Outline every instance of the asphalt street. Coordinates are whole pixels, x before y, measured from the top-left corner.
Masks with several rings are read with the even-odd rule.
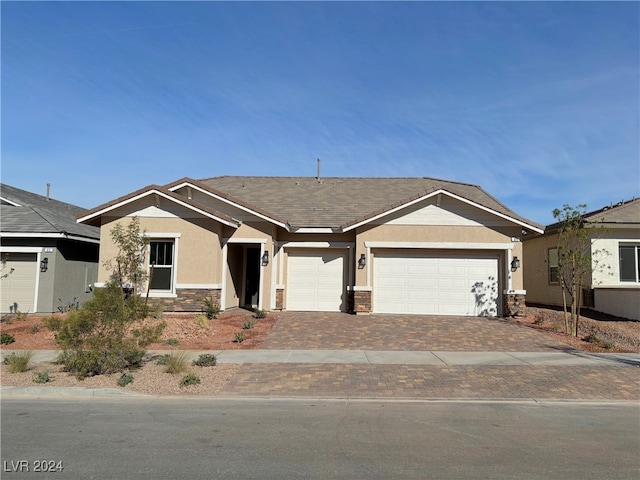
[[[2,479],[238,479],[390,479],[635,479],[640,474],[640,407],[632,402],[589,403],[563,402],[434,402],[352,401],[301,399],[279,400],[249,399],[137,398],[2,399]]]

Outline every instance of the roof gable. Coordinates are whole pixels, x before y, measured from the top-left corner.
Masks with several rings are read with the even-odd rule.
[[[130,205],[141,200],[156,197],[165,199],[183,208],[212,219],[229,226],[238,227],[240,222],[223,213],[214,210],[168,190],[163,187],[155,185],[150,185],[128,195],[119,198],[108,203],[88,211],[78,217],[77,221],[81,223],[94,224],[99,225],[101,216],[107,214],[125,206]],[[150,207],[145,204],[145,208]]]

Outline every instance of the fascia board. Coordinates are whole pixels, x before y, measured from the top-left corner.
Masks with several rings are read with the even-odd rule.
[[[10,200],[5,197],[0,196],[0,200],[9,204],[17,207],[22,206],[20,204]]]
[[[58,238],[74,240],[90,243],[98,244],[100,243],[99,239],[94,239],[75,235],[71,235],[63,233],[32,233],[10,232],[0,232],[0,237],[5,238],[53,238],[60,239]]]

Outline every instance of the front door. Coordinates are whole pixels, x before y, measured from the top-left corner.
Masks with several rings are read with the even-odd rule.
[[[251,308],[258,307],[259,303],[260,266],[260,248],[249,247],[246,249],[245,272],[245,279],[244,306]]]

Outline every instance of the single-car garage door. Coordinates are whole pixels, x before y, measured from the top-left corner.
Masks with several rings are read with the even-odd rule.
[[[6,256],[6,263],[2,271],[2,275],[8,275],[4,278],[0,279],[0,312],[4,313],[8,313],[16,310],[23,313],[34,312],[35,289],[37,270],[37,258],[35,253],[8,253]]]
[[[286,310],[301,311],[342,311],[344,303],[344,277],[345,253],[333,251],[305,251],[296,249],[288,252],[288,258],[286,296]]]
[[[448,315],[483,316],[496,316],[498,295],[498,255],[443,253],[436,254],[421,252],[375,253],[374,262],[374,283],[373,300],[375,313],[437,314]]]

